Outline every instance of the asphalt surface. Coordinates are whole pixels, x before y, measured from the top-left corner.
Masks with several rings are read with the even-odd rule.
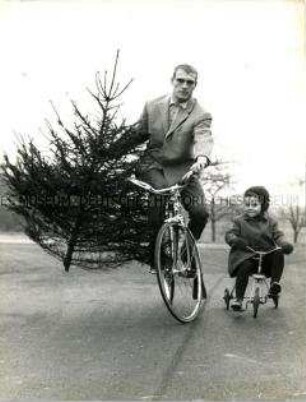
[[[210,248],[201,252],[205,268],[205,280],[210,295],[200,319],[191,324],[181,325],[172,318],[164,306],[154,276],[148,274],[148,268],[137,263],[127,264],[119,269],[102,272],[72,268],[70,273],[64,273],[61,264],[46,254],[36,244],[0,244],[0,399],[38,398],[45,400],[196,400],[306,400],[306,251],[301,247],[287,261],[279,310],[274,310],[272,303],[260,307],[258,318],[253,319],[251,309],[241,313],[226,310],[222,299],[224,288],[232,284],[226,273],[227,250],[223,248]]]

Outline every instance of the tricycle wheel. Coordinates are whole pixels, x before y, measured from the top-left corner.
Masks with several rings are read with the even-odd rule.
[[[228,288],[227,287],[224,291],[224,295],[223,298],[225,302],[226,306],[226,309],[229,310],[229,308],[231,297],[230,292]]]
[[[272,299],[276,310],[278,308],[279,300],[279,296],[277,295],[273,296]]]
[[[260,291],[258,286],[255,290],[253,301],[252,300],[253,306],[253,317],[256,318],[258,313],[258,309],[260,304]]]

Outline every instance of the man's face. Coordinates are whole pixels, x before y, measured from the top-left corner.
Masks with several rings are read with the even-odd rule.
[[[190,99],[195,88],[196,84],[196,75],[191,73],[190,74],[186,73],[183,69],[178,69],[174,78],[172,78],[173,92],[172,91],[173,98],[179,102],[185,102]]]

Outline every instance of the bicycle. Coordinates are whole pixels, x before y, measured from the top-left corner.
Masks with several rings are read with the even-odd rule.
[[[200,257],[196,241],[187,225],[187,220],[183,213],[183,207],[181,200],[180,192],[186,184],[176,184],[170,187],[161,189],[156,189],[147,183],[134,178],[129,180],[134,184],[155,195],[165,196],[165,217],[156,239],[154,255],[154,264],[156,269],[159,288],[164,302],[167,308],[174,318],[183,323],[189,323],[197,318],[204,303],[206,296],[206,291],[203,279],[202,268]]]
[[[257,273],[253,274],[250,276],[252,280],[251,287],[250,295],[243,298],[246,302],[246,308],[247,310],[248,304],[252,304],[253,308],[253,317],[256,318],[260,304],[266,304],[269,298],[271,298],[274,304],[275,308],[278,308],[279,300],[279,294],[269,296],[269,286],[268,279],[262,272],[262,263],[264,256],[265,256],[274,252],[281,250],[281,247],[277,246],[271,250],[267,251],[257,251],[250,247],[246,247],[254,254],[254,258],[258,260],[258,264]],[[231,291],[227,288],[225,289],[223,298],[225,302],[227,311],[229,308],[231,299],[233,299],[235,290],[235,285]],[[247,286],[250,287],[250,285]]]

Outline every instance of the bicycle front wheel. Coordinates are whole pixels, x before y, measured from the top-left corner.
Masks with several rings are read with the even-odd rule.
[[[169,311],[176,319],[182,323],[187,323],[192,321],[199,315],[206,296],[206,292],[203,280],[202,269],[198,250],[195,239],[189,229],[175,222],[167,222],[162,225],[157,237],[155,249],[155,263],[157,270],[158,285],[163,299]]]

